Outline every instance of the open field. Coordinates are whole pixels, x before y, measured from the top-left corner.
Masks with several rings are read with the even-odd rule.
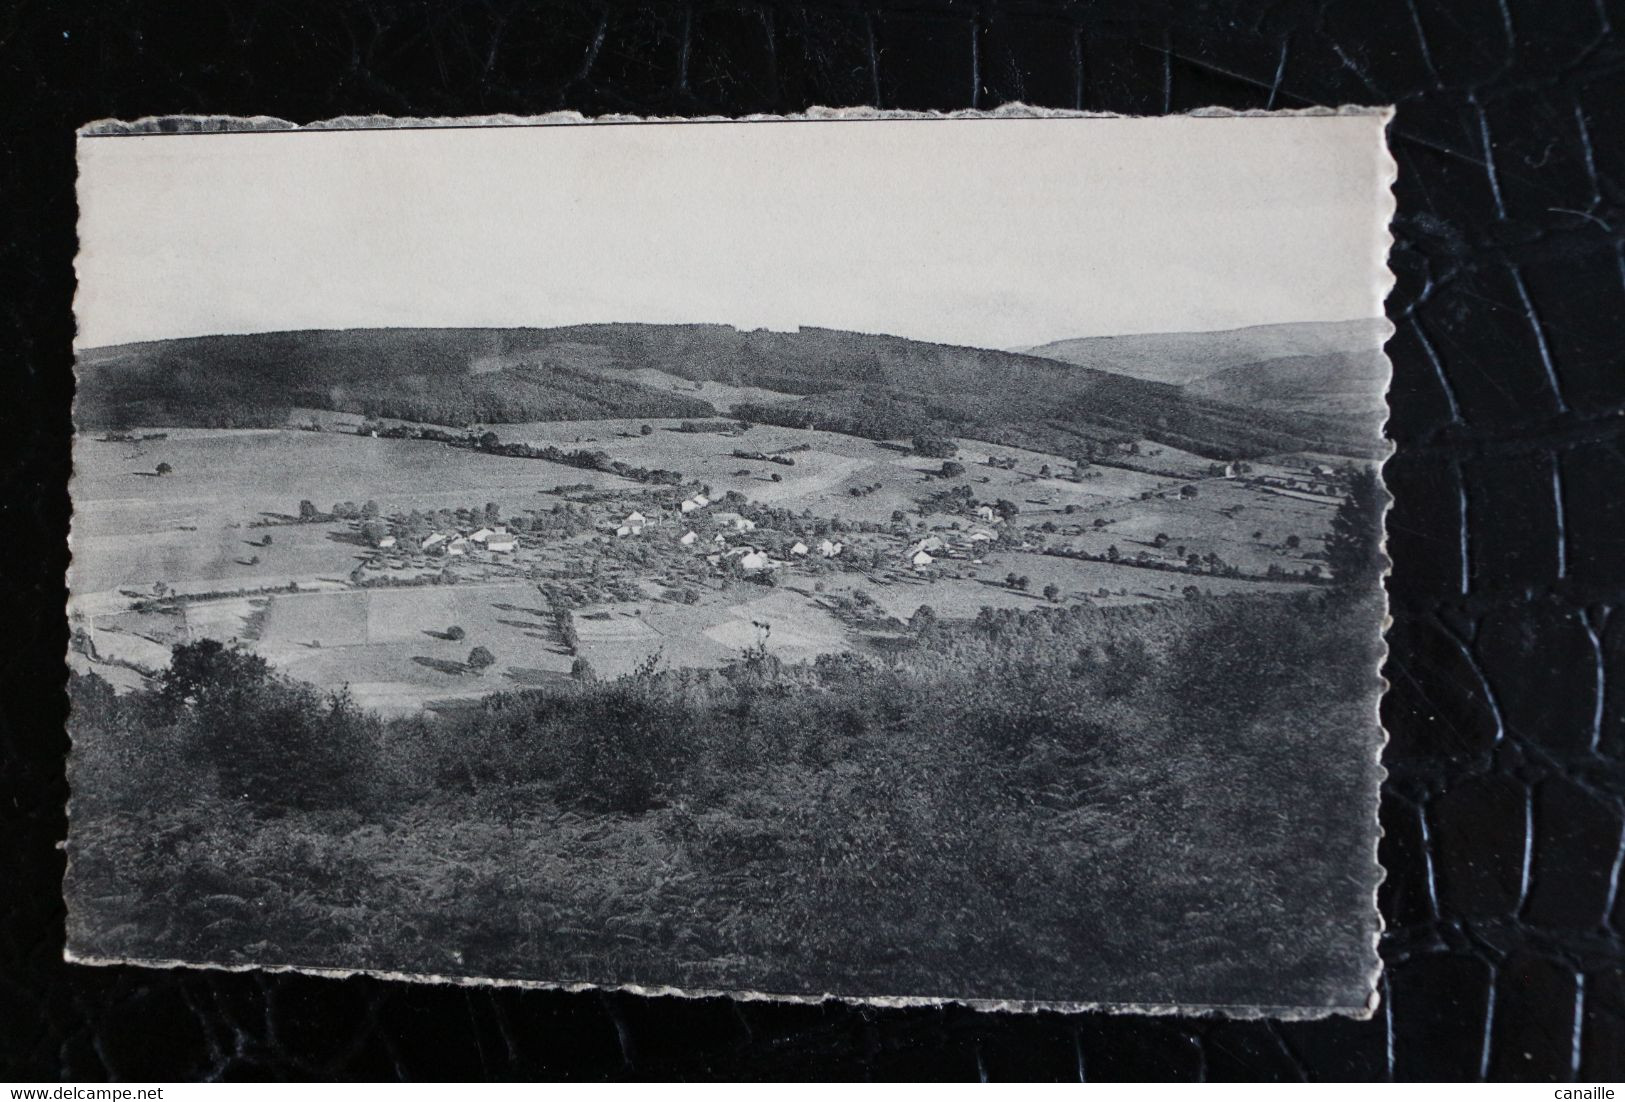
[[[615,475],[526,460],[483,455],[431,442],[368,438],[348,434],[271,430],[175,429],[166,440],[135,445],[76,436],[71,489],[75,507],[75,537],[168,531],[178,526],[252,521],[261,513],[292,514],[303,497],[327,510],[335,501],[376,499],[395,508],[434,508],[495,499],[505,507],[521,508],[537,490],[563,482],[585,482],[608,488],[629,485]],[[152,473],[159,462],[169,462],[175,473],[160,478]]]
[[[1059,542],[1096,555],[1115,545],[1126,558],[1150,549],[1158,559],[1175,560],[1174,548],[1185,546],[1188,554],[1214,554],[1250,573],[1264,573],[1272,564],[1296,572],[1314,566],[1335,507],[1332,503],[1307,501],[1216,478],[1198,484],[1198,497],[1186,500],[1176,495],[1096,506],[1079,518],[1084,524],[1078,535],[1063,537]],[[1160,533],[1169,536],[1165,549],[1153,550],[1152,544]],[[1295,550],[1284,546],[1291,536],[1299,537]],[[1108,521],[1103,528],[1092,527],[1096,518]]]
[[[708,380],[696,382],[653,368],[632,369],[628,374],[642,385],[707,401],[717,409],[720,415],[726,416],[732,406],[739,403],[756,402],[770,403],[797,400],[800,395],[754,386],[729,384]]]

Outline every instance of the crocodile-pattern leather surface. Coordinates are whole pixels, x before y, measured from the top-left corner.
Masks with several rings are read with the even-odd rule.
[[[1618,1079],[1625,1075],[1625,961],[1620,933],[1625,734],[1625,343],[1625,59],[1616,0],[1306,0],[1191,5],[980,3],[667,4],[383,3],[155,5],[112,0],[96,4],[20,3],[0,14],[2,294],[5,526],[0,565],[6,638],[0,772],[0,1079],[739,1077]],[[417,986],[366,980],[71,967],[60,962],[64,650],[75,126],[98,117],[188,112],[272,114],[301,121],[344,114],[445,115],[553,110],[683,115],[797,111],[813,104],[985,109],[1012,101],[1123,112],[1395,103],[1396,194],[1391,486],[1392,626],[1384,844],[1384,1006],[1370,1022],[1287,1023],[812,1007]]]

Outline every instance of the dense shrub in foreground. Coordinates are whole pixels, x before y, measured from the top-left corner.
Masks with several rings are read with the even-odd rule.
[[[895,652],[786,664],[758,649],[721,671],[648,669],[614,680],[577,679],[546,691],[495,694],[473,711],[384,722],[273,674],[246,654],[180,649],[161,690],[116,698],[95,678],[74,679],[73,937],[98,953],[762,989],[1224,1001],[1327,1002],[1371,961],[1371,932],[1363,921],[1376,874],[1368,840],[1375,799],[1376,608],[1318,595],[1202,599],[1120,609],[985,610],[973,621],[922,620]]]

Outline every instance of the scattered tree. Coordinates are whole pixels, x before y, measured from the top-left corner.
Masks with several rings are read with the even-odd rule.
[[[1058,586],[1053,583],[1046,585],[1043,590],[1043,595],[1048,601],[1055,602],[1059,601],[1060,591]]]
[[[639,431],[641,435],[646,436],[653,435],[654,430],[650,424],[642,424]]]
[[[477,673],[481,672],[495,663],[495,656],[485,646],[476,646],[471,651],[467,660],[467,665]]]
[[[159,698],[167,707],[177,709],[183,705],[205,705],[215,702],[227,704],[223,711],[231,710],[230,705],[261,686],[269,675],[269,666],[265,659],[234,646],[229,648],[216,640],[206,639],[178,645],[173,648],[170,665],[158,680]]]
[[[951,439],[921,435],[916,435],[912,442],[914,452],[922,456],[933,458],[953,458],[957,452],[957,446]]]
[[[299,516],[301,520],[306,521],[314,520],[318,516],[318,512],[312,502],[308,500],[301,500],[299,504]]]
[[[1285,548],[1292,550],[1296,550],[1300,547],[1301,543],[1300,537],[1296,534],[1289,534],[1285,539]]]
[[[446,630],[445,634],[448,639],[454,641],[462,641],[466,636],[466,632],[460,625],[452,625]]]
[[[1366,468],[1354,472],[1348,479],[1348,492],[1333,518],[1324,546],[1333,581],[1341,590],[1350,591],[1364,588],[1376,582],[1384,565],[1380,546],[1383,491],[1374,469]]]
[[[167,462],[159,462],[155,469],[156,474],[161,477],[171,474],[173,470],[172,466]]]
[[[589,660],[583,657],[576,657],[572,663],[571,670],[571,677],[575,680],[581,682],[591,682],[597,679],[596,672]]]

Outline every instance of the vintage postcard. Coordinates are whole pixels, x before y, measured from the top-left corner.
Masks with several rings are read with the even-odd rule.
[[[81,132],[71,596],[69,958],[78,961],[374,973],[448,981],[600,986],[761,997],[1310,1016],[1371,1013],[1376,977],[1385,438],[1390,161],[1382,111],[1132,119],[1015,111],[944,118],[862,112],[737,121],[507,119],[288,125],[265,119],[98,123]]]

